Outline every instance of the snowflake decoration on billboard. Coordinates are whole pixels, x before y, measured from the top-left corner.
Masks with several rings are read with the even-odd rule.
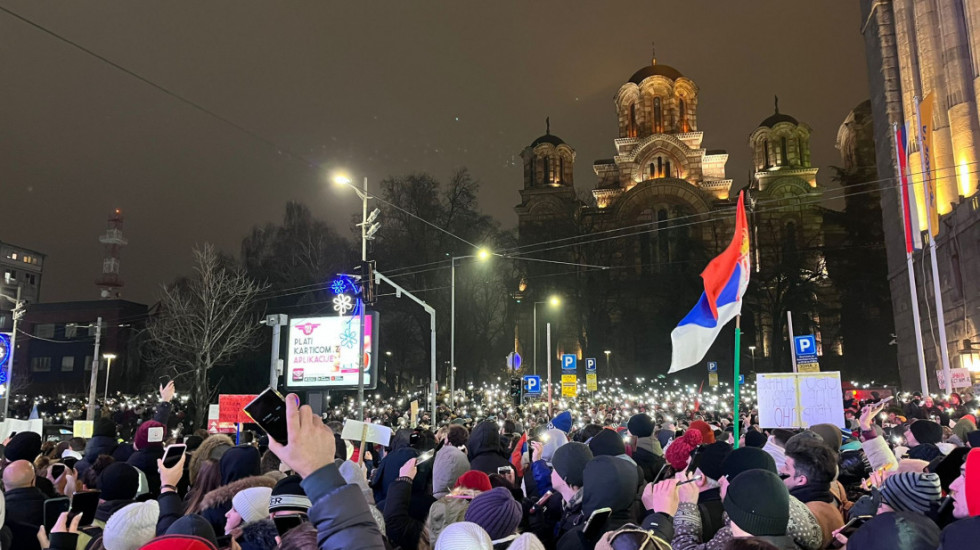
[[[350,311],[353,310],[354,306],[351,296],[344,294],[339,294],[333,298],[333,309],[341,315],[344,315]]]
[[[332,281],[330,287],[332,293],[336,295],[344,293],[347,289],[346,280],[339,278]]]
[[[353,348],[357,345],[359,338],[359,334],[355,334],[349,327],[341,335],[341,345],[347,348]]]

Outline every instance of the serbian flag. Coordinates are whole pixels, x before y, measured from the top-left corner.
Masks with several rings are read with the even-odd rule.
[[[907,161],[908,157],[906,148],[907,140],[907,125],[895,125],[896,154],[903,213],[903,220],[905,232],[906,251],[910,255],[913,251],[922,249],[921,234],[918,215],[918,206],[914,187],[910,181]]]
[[[514,468],[516,477],[518,478],[522,477],[524,473],[521,460],[523,453],[527,452],[527,433],[525,432],[517,443],[512,454],[511,453],[510,461]]]
[[[740,191],[736,212],[735,233],[729,246],[709,263],[701,275],[704,282],[704,290],[698,302],[671,333],[672,347],[672,361],[668,374],[693,366],[702,360],[724,325],[740,313],[743,296],[748,285],[750,272],[749,233],[744,207],[744,197]]]

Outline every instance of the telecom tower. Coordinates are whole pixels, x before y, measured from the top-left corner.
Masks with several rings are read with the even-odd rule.
[[[99,242],[103,244],[105,256],[104,255],[102,274],[96,283],[101,290],[101,299],[116,299],[120,297],[120,290],[124,284],[119,275],[120,265],[120,249],[128,243],[122,234],[123,217],[120,210],[116,209],[108,218],[106,232],[99,237]]]

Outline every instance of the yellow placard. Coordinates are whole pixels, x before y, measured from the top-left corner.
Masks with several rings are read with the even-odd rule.
[[[798,372],[807,372],[809,373],[820,372],[819,363],[814,362],[812,363],[802,363],[798,364]]]
[[[597,391],[597,378],[595,373],[586,373],[587,391],[593,392]]]
[[[710,386],[715,387],[717,387],[719,384],[718,374],[716,372],[712,372],[710,373],[709,374],[709,382]]]
[[[562,396],[565,397],[573,397],[573,398],[577,396],[577,384],[564,384],[563,382],[562,389]]]
[[[75,420],[73,424],[73,436],[76,437],[89,438],[93,437],[94,421],[80,420]]]
[[[577,384],[577,375],[573,374],[570,375],[564,374],[562,376],[562,384],[565,385],[569,384],[573,385]]]
[[[415,428],[417,424],[418,413],[419,409],[419,404],[417,400],[413,400],[410,404],[410,427]]]

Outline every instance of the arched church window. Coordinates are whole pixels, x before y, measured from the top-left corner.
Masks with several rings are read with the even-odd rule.
[[[635,102],[630,104],[629,111],[629,116],[628,137],[635,138],[637,134],[636,111],[636,107]]]
[[[662,156],[657,158],[658,167],[657,176],[662,178],[663,174],[663,160]]]
[[[687,121],[687,112],[685,99],[681,97],[678,101],[679,109],[679,125],[682,132],[689,132],[689,127]]]
[[[564,157],[560,156],[559,159],[559,169],[557,177],[557,181],[561,184],[564,180]]]
[[[797,137],[798,159],[798,163],[801,167],[806,165],[804,158],[804,154],[803,141],[802,137]]]
[[[767,168],[771,167],[770,154],[769,144],[768,139],[763,140],[764,153],[764,157],[762,167]]]
[[[654,133],[662,133],[663,129],[662,110],[662,102],[660,97],[654,97],[654,114],[653,129]]]
[[[665,171],[664,176],[667,177],[672,177],[671,166],[670,160],[669,159],[665,161]]]
[[[787,139],[784,135],[781,139],[781,150],[780,152],[781,156],[780,165],[788,165]]]
[[[542,176],[543,180],[542,183],[548,183],[551,181],[550,166],[550,159],[545,155],[542,159]]]
[[[649,178],[652,179],[656,177],[656,164],[652,162],[651,162],[649,166]]]

